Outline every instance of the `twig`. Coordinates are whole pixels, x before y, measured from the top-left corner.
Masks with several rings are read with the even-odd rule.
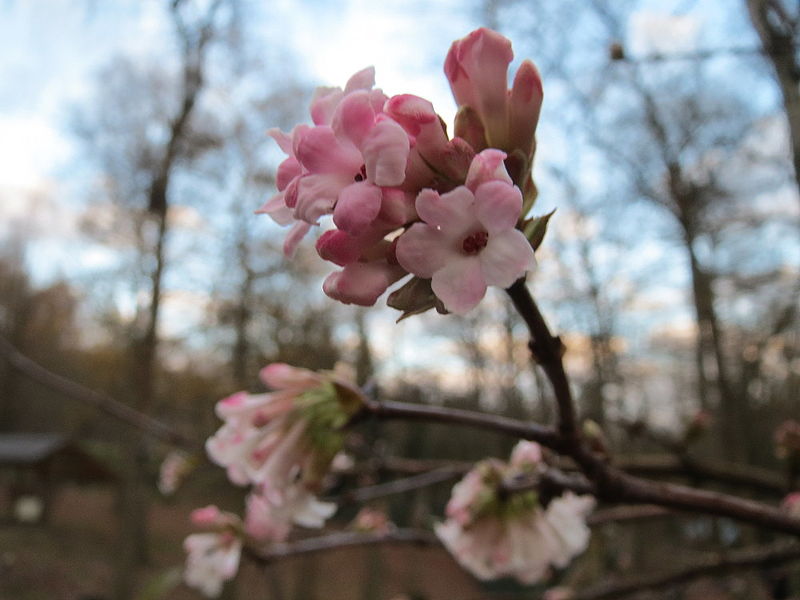
[[[562,359],[564,348],[560,339],[552,335],[541,312],[528,291],[524,277],[515,282],[507,291],[516,309],[525,321],[530,333],[531,339],[529,345],[535,360],[543,369],[552,385],[558,407],[559,421],[559,431],[570,443],[578,444],[579,434],[575,412],[574,403]]]
[[[363,532],[341,532],[285,543],[277,543],[272,545],[265,551],[250,550],[250,554],[257,561],[266,564],[279,559],[295,556],[349,547],[368,546],[399,543],[426,546],[436,546],[440,544],[435,535],[425,530],[405,529],[398,529],[385,533]]]
[[[625,472],[642,475],[691,477],[701,480],[706,480],[733,486],[747,487],[760,492],[775,494],[782,497],[789,491],[783,478],[768,470],[748,465],[703,459],[685,455],[681,457],[665,455],[641,455],[635,456],[615,457],[614,464]]]
[[[671,516],[675,514],[668,509],[659,506],[646,504],[644,505],[626,505],[609,508],[596,511],[587,517],[587,524],[591,526],[604,525],[602,524],[643,520]]]
[[[437,469],[442,469],[446,468],[452,471],[457,471],[462,474],[466,473],[474,464],[473,462],[438,459],[412,459],[401,457],[394,457],[390,456],[382,459],[376,463],[376,470],[382,470],[390,472],[401,473],[409,475],[427,472]]]
[[[522,492],[527,490],[543,488],[554,495],[558,495],[568,490],[580,494],[597,494],[596,489],[592,482],[586,479],[582,474],[576,473],[568,474],[554,468],[550,468],[542,473],[534,473],[530,475],[520,476],[512,480],[503,482],[500,487],[501,493],[508,494]]]
[[[463,471],[446,467],[408,477],[397,479],[384,483],[363,487],[348,491],[333,499],[337,504],[350,503],[360,503],[387,496],[408,492],[451,480],[463,475]]]
[[[609,468],[605,474],[610,479],[616,481],[604,491],[598,494],[600,498],[615,502],[650,503],[670,508],[731,518],[752,524],[800,536],[800,520],[792,517],[780,509],[766,504],[726,494],[669,483],[649,481]]]
[[[395,419],[443,423],[461,425],[501,433],[523,439],[535,441],[543,445],[557,450],[562,447],[561,439],[557,432],[549,427],[536,424],[525,423],[521,421],[496,415],[450,408],[398,402],[381,402],[374,400],[367,400],[364,407],[364,412],[381,419]]]
[[[631,437],[643,437],[655,443],[664,449],[677,455],[684,455],[688,449],[685,441],[677,439],[666,432],[657,430],[650,427],[647,423],[640,419],[634,420],[620,418],[611,422],[610,424],[619,427]]]
[[[71,399],[92,407],[105,414],[134,427],[151,436],[171,445],[193,450],[199,448],[200,444],[166,424],[144,413],[138,411],[106,394],[92,390],[72,380],[52,372],[18,351],[6,338],[0,335],[0,353],[14,369],[46,387]]]
[[[681,569],[656,574],[622,578],[610,581],[575,592],[570,596],[571,600],[593,600],[616,599],[626,595],[647,590],[677,585],[702,576],[719,575],[738,569],[771,566],[800,559],[800,543],[793,542],[789,543],[782,542],[770,545],[735,550],[723,555],[717,555],[704,559],[694,560],[692,565]]]

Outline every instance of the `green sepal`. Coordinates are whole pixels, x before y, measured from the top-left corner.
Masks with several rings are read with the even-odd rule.
[[[537,250],[543,241],[545,236],[550,218],[552,217],[556,210],[556,208],[550,212],[542,216],[529,218],[524,221],[522,225],[522,230],[525,236],[529,241],[534,250]]]
[[[521,215],[524,216],[528,214],[533,208],[538,197],[538,189],[534,181],[531,177],[528,177],[522,189],[523,195],[523,205]]]
[[[364,405],[364,397],[359,391],[347,385],[334,381],[331,383],[334,386],[339,404],[342,409],[348,416],[352,416],[358,412]]]
[[[404,313],[395,322],[399,322],[411,316],[424,313],[433,308],[441,314],[446,314],[447,312],[440,300],[434,294],[431,287],[431,280],[414,276],[404,285],[390,294],[387,300],[387,305]]]

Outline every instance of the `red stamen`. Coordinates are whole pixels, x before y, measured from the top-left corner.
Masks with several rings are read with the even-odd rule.
[[[462,243],[462,249],[467,254],[476,254],[482,250],[488,244],[488,233],[484,231],[477,231],[467,236]]]

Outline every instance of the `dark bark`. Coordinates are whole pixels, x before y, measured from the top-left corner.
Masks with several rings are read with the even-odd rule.
[[[798,62],[795,38],[798,26],[797,16],[793,20],[782,7],[779,0],[746,0],[747,7],[751,22],[761,41],[765,56],[771,65],[778,83],[789,127],[790,140],[796,184],[800,193],[800,66]]]

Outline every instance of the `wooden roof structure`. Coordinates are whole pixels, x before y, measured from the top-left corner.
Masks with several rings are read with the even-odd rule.
[[[39,433],[15,432],[13,433],[0,433],[0,470],[47,470],[49,479],[60,482],[71,481],[83,483],[107,482],[117,478],[112,470],[85,450],[79,443],[60,433]]]

